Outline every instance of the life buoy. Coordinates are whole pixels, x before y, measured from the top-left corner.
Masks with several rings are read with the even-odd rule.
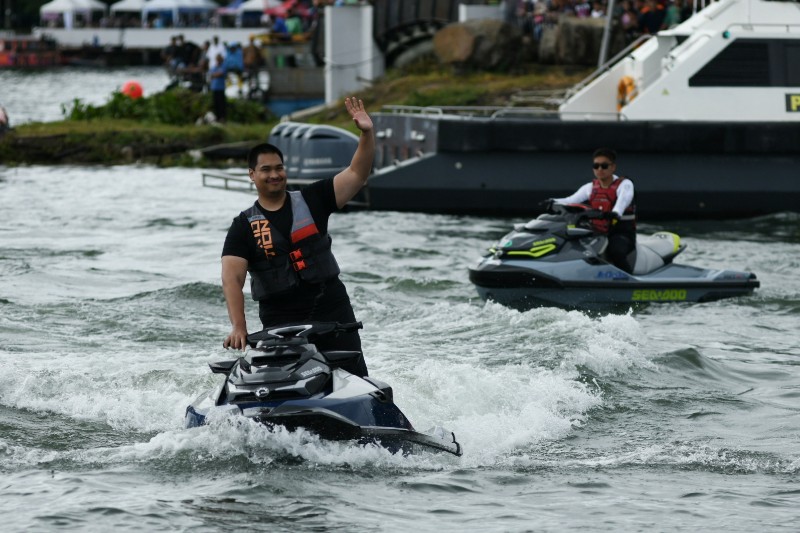
[[[630,103],[637,95],[637,89],[634,80],[631,76],[623,76],[618,83],[617,106],[617,110],[621,111],[622,108]]]

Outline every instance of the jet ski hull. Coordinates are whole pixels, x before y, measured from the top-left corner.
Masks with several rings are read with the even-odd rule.
[[[463,452],[453,433],[437,426],[425,433],[417,432],[396,405],[371,398],[358,398],[345,401],[312,400],[242,404],[233,409],[226,407],[221,410],[247,417],[269,426],[281,426],[291,431],[303,428],[318,435],[321,439],[336,441],[356,441],[361,444],[374,443],[386,448],[395,453],[409,454],[424,451],[440,451],[460,456]],[[204,425],[210,410],[192,404],[186,409],[185,426],[189,428]]]
[[[186,408],[184,425],[189,428],[205,425],[211,415],[244,416],[270,427],[281,426],[292,432],[302,427],[326,440],[377,443],[393,452],[406,454],[424,450],[445,452],[460,456],[463,452],[453,433],[437,426],[426,432],[418,432],[394,402],[393,391],[389,385],[372,377],[353,375],[345,369],[361,356],[361,352],[347,351],[319,351],[314,343],[317,339],[361,328],[361,323],[342,324],[330,322],[314,322],[306,324],[291,324],[248,335],[249,350],[239,359],[215,362],[209,365],[213,373],[225,376],[216,388],[203,394]]]
[[[582,260],[559,263],[539,261],[501,261],[485,257],[469,271],[470,280],[475,286],[480,297],[511,307],[524,310],[540,306],[555,306],[570,309],[598,310],[630,307],[653,303],[674,302],[707,302],[752,294],[760,285],[754,273],[736,271],[703,269],[684,265],[671,264],[645,275],[630,275],[608,263],[593,264]]]

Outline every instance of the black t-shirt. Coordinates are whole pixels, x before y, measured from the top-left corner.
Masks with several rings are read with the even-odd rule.
[[[338,277],[321,284],[312,284],[302,281],[299,287],[290,293],[259,302],[259,315],[265,327],[290,322],[310,320],[345,320],[337,317],[346,312],[352,317],[352,309],[344,286]],[[333,185],[333,179],[318,180],[304,188],[302,193],[317,227],[321,234],[327,234],[329,215],[338,210]],[[264,254],[258,247],[245,213],[241,213],[233,221],[227,233],[221,256],[231,255],[244,258],[251,264],[257,254]],[[277,244],[276,253],[282,255],[289,254],[290,237],[293,216],[291,202],[288,195],[282,207],[276,211],[268,211],[256,202],[258,209],[268,220],[271,226],[284,237]]]

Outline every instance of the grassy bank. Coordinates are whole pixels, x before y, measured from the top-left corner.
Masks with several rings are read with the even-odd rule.
[[[229,143],[253,143],[266,140],[272,128],[279,120],[252,102],[234,101],[229,102],[230,121],[223,126],[194,124],[210,107],[208,96],[169,92],[134,101],[121,94],[114,94],[107,105],[94,107],[75,101],[66,120],[49,123],[31,123],[18,126],[0,138],[0,163],[8,165],[33,164],[93,164],[108,165],[140,162],[166,166],[228,166],[229,161],[213,161],[197,157],[197,150],[213,145]],[[587,70],[536,66],[521,74],[475,73],[460,75],[427,64],[411,70],[391,72],[367,89],[355,94],[364,100],[369,110],[373,112],[386,105],[437,106],[510,106],[512,96],[522,91],[568,87],[584,77]],[[302,118],[304,122],[330,124],[356,132],[342,104]]]

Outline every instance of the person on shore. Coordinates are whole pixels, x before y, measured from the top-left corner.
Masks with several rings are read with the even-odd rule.
[[[228,46],[226,55],[223,62],[225,67],[226,73],[231,74],[235,73],[239,96],[242,96],[244,64],[242,47],[238,42],[234,41]]]
[[[227,53],[227,49],[225,45],[219,41],[219,37],[214,34],[212,41],[206,51],[206,57],[208,61],[208,65],[209,71],[217,66],[217,62],[222,63]],[[218,59],[220,55],[222,59]]]
[[[259,73],[265,63],[261,49],[256,43],[255,36],[251,35],[249,38],[249,43],[243,50],[243,60],[245,75],[248,85],[248,94],[252,94],[256,92],[260,89],[259,82]]]
[[[222,252],[222,285],[232,329],[223,342],[223,347],[243,350],[246,346],[247,331],[243,287],[249,271],[252,298],[259,302],[259,317],[264,328],[290,323],[313,321],[355,322],[355,315],[346,289],[339,277],[340,269],[331,250],[331,239],[328,233],[328,221],[331,214],[343,208],[365,185],[372,169],[375,147],[373,124],[360,99],[345,98],[345,107],[361,133],[358,145],[349,166],[332,178],[316,181],[300,191],[288,191],[286,170],[281,150],[267,142],[253,147],[248,154],[249,175],[258,192],[257,202],[234,219],[227,233]],[[319,350],[344,350],[361,351],[361,341],[357,331],[318,343]],[[367,368],[362,355],[356,363],[344,368],[355,375],[367,376]]]
[[[10,129],[10,121],[7,113],[5,108],[0,104],[0,136],[2,136],[6,131]]]
[[[178,67],[178,53],[177,36],[170,36],[170,44],[165,47],[161,53],[161,57],[163,62],[169,73],[173,77]]]
[[[608,235],[607,257],[614,265],[628,273],[632,273],[633,266],[628,259],[629,253],[635,250],[636,242],[636,221],[634,197],[634,186],[630,179],[616,175],[616,152],[608,148],[599,148],[594,152],[592,166],[595,178],[581,187],[573,194],[567,197],[552,199],[552,202],[564,204],[575,203],[587,203],[593,208],[603,212],[603,218],[591,220],[596,232]]]
[[[216,58],[216,65],[209,70],[210,90],[212,97],[212,107],[217,122],[222,123],[226,122],[227,116],[227,103],[225,94],[227,74],[222,54],[218,54]]]

